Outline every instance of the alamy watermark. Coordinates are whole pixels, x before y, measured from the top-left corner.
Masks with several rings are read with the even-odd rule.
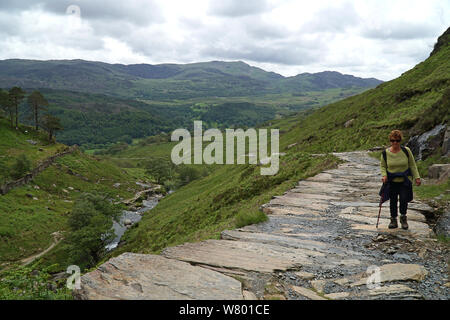
[[[279,129],[270,129],[270,156],[268,156],[268,129],[259,129],[257,133],[256,129],[250,128],[245,131],[242,129],[225,129],[225,164],[245,164],[248,157],[248,164],[257,164],[266,165],[270,163],[270,167],[261,167],[261,175],[275,175],[279,169]],[[191,164],[193,155],[193,164],[224,164],[224,138],[222,132],[217,129],[208,129],[203,134],[202,121],[194,121],[194,134],[193,139],[188,129],[177,129],[171,133],[171,141],[182,141],[173,148],[171,154],[171,159],[174,164]],[[203,150],[203,142],[210,142]],[[235,158],[235,141],[236,139],[237,152]],[[246,153],[246,147],[248,144],[248,153]],[[192,141],[194,151],[192,154]]]
[[[81,274],[80,267],[76,265],[70,265],[65,272],[72,275],[67,279],[66,284],[67,288],[71,290],[77,289],[77,290],[81,289]]]
[[[80,18],[81,16],[81,8],[77,5],[69,5],[66,9],[66,14],[69,15],[74,16]]]
[[[366,285],[369,290],[381,288],[381,271],[380,267],[373,265],[372,265],[367,268],[366,273],[367,274],[369,275],[366,281]]]

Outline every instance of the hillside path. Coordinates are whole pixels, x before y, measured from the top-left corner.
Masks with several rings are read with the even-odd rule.
[[[299,182],[296,187],[273,199],[261,208],[269,217],[268,221],[238,229],[222,231],[221,240],[209,240],[166,248],[161,255],[147,255],[127,253],[110,260],[94,271],[82,276],[82,289],[75,293],[75,298],[86,299],[290,299],[309,300],[342,299],[450,299],[448,277],[448,248],[431,238],[433,233],[426,219],[432,216],[433,208],[418,201],[410,202],[408,210],[409,230],[387,228],[389,221],[389,201],[383,205],[378,231],[375,227],[378,213],[380,179],[379,161],[368,156],[367,152],[334,153],[346,162],[331,170],[327,170],[315,176]]]
[[[52,244],[49,247],[42,251],[38,253],[28,257],[21,260],[21,264],[24,266],[31,264],[33,262],[43,256],[51,250],[62,240],[62,236],[60,231],[59,231],[52,233],[54,240]]]

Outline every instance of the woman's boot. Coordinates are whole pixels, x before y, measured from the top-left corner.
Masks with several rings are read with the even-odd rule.
[[[388,227],[390,229],[398,228],[398,226],[397,217],[391,217],[391,221]]]
[[[401,215],[400,217],[400,221],[402,229],[406,230],[408,229],[407,216],[405,215]]]

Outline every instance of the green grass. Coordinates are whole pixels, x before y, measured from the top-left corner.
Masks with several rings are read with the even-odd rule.
[[[450,179],[447,180],[443,182],[438,184],[428,185],[414,186],[414,192],[419,199],[425,200],[429,200],[433,199],[437,203],[443,206],[450,204]]]
[[[445,235],[438,235],[437,238],[438,241],[444,244],[449,245],[450,245],[450,237],[446,237]]]

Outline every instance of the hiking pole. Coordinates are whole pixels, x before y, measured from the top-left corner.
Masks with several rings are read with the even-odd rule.
[[[377,221],[376,228],[378,228],[379,221],[381,212],[381,210],[384,198],[383,195],[384,197],[384,193],[382,193],[381,196],[379,208],[379,212]]]

